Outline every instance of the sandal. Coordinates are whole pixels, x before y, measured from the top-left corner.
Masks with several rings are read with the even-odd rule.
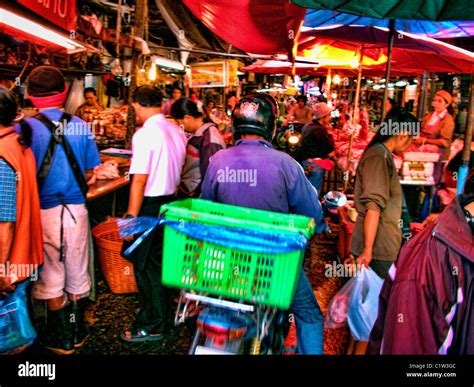
[[[133,330],[135,331],[127,330],[129,331],[124,331],[120,336],[123,341],[130,342],[137,342],[156,341],[160,340],[164,338],[164,335],[161,333],[150,333],[146,330],[144,329],[141,329],[137,330]]]

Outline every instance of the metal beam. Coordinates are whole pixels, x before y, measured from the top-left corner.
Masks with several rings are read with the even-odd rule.
[[[226,57],[237,58],[258,59],[279,61],[286,62],[290,60],[287,58],[277,57],[270,55],[263,55],[241,54],[235,54],[215,51],[199,49],[191,49],[172,47],[156,45],[149,48],[154,48],[163,50],[176,51],[182,51],[199,54],[219,56]],[[296,63],[300,63],[313,64],[316,66],[319,64],[312,61],[297,60]]]

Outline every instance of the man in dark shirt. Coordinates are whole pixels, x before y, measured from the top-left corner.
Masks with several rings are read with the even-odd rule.
[[[310,181],[320,194],[324,178],[325,171],[333,169],[334,163],[328,159],[333,156],[334,148],[334,142],[332,136],[328,131],[330,124],[330,116],[331,110],[326,103],[321,102],[314,105],[314,110],[315,120],[310,124],[305,125],[303,129],[301,142],[296,154],[296,159],[302,164],[305,169],[305,173]]]
[[[202,187],[203,198],[223,203],[277,212],[298,214],[314,218],[316,222],[316,233],[325,230],[326,226],[317,193],[305,177],[302,168],[288,155],[273,149],[270,142],[274,134],[278,108],[276,102],[268,95],[259,94],[243,97],[237,104],[233,112],[233,132],[237,141],[235,146],[227,150],[221,150],[212,157]],[[302,268],[296,291],[290,310],[294,314],[298,341],[298,353],[303,354],[323,354],[323,318],[318,304],[306,275]],[[226,173],[233,171],[246,179],[226,179]]]

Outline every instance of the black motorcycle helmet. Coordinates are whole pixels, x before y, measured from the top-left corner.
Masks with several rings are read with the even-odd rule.
[[[232,113],[232,129],[235,140],[239,140],[243,134],[252,134],[264,137],[267,141],[272,141],[275,134],[276,126],[276,119],[278,116],[278,105],[273,97],[268,94],[250,94],[241,98],[235,106]]]

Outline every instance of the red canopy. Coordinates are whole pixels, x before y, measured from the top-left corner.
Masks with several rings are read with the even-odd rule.
[[[392,59],[393,70],[408,71],[415,73],[421,73],[426,70],[433,72],[446,72],[470,74],[474,68],[474,53],[432,38],[415,35],[404,32],[396,31]],[[376,58],[382,51],[387,55],[388,30],[383,28],[375,27],[338,25],[316,28],[302,32],[299,41],[299,50],[310,50],[323,44],[346,49],[352,49],[364,47],[364,55]]]
[[[287,0],[183,0],[186,5],[210,30],[223,39],[241,50],[251,53],[260,54],[291,53],[306,11],[306,9],[292,4]]]

